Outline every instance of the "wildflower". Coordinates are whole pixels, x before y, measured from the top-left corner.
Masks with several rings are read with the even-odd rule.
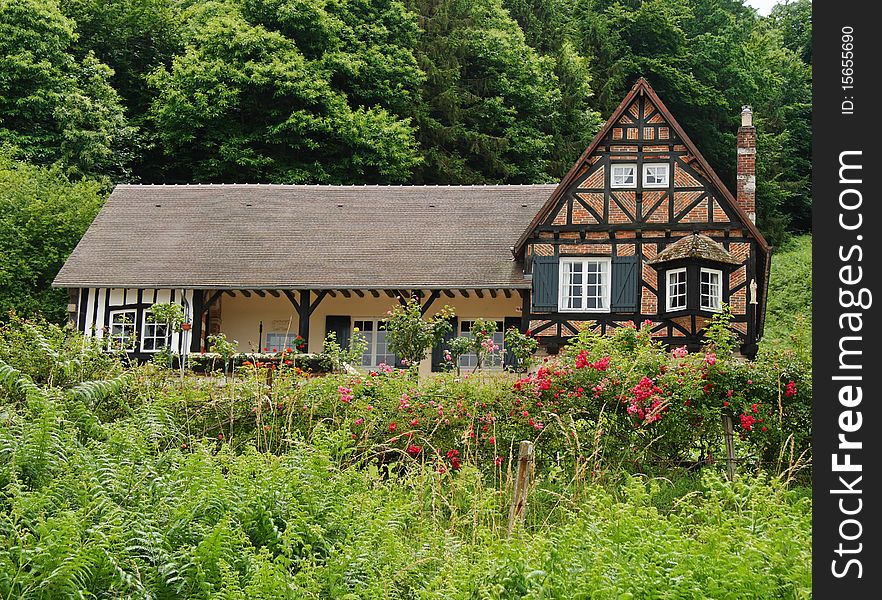
[[[499,466],[502,464],[503,460],[504,459],[500,456],[497,456],[494,460],[494,465],[498,467]]]
[[[495,437],[490,436],[492,437],[488,438],[488,442],[492,445],[495,445],[496,443]]]
[[[224,439],[224,435],[223,433],[219,433],[217,437],[218,440],[222,440]]]
[[[796,395],[797,391],[795,382],[791,380],[786,386],[785,395],[787,397],[792,397]]]
[[[685,345],[675,349],[671,352],[673,357],[678,359],[686,357],[688,353],[686,346]]]
[[[395,421],[391,422],[388,428],[390,432],[395,432],[397,428],[397,425]]]
[[[366,408],[367,411],[371,411],[375,408],[371,405],[367,405]]]
[[[287,347],[285,351],[288,353],[290,353],[294,350],[290,347]]]
[[[445,350],[444,355],[444,360],[448,361],[448,362],[452,361],[452,357],[451,353],[447,350]]]
[[[340,400],[345,403],[350,403],[354,397],[353,394],[352,389],[344,386],[339,386],[338,391],[340,394]]]
[[[362,418],[360,417],[354,421],[354,425],[357,426],[362,425],[364,422],[364,418]]]
[[[407,359],[401,359],[400,361],[403,366],[408,366],[409,363]]]
[[[418,455],[421,451],[422,447],[412,444],[407,448],[406,452],[410,455],[414,456]]]
[[[709,365],[714,365],[716,362],[717,358],[715,353],[707,353],[705,356],[705,362]]]

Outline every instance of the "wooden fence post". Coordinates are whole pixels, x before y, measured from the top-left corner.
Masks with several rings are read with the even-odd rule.
[[[534,447],[531,441],[521,441],[519,450],[518,467],[510,511],[508,532],[511,533],[517,524],[523,522],[525,514],[530,477],[534,454]]]
[[[727,415],[722,416],[727,455],[727,474],[730,481],[734,480],[736,460],[734,446],[734,439],[733,424],[731,416]]]

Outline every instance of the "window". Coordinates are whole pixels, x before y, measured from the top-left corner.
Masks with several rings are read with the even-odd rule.
[[[285,351],[290,347],[293,351],[300,350],[296,347],[298,335],[294,333],[267,332],[264,343],[264,347],[269,349],[274,352],[278,351],[279,352]]]
[[[667,272],[666,281],[667,281],[666,292],[666,303],[667,311],[674,311],[686,309],[687,305],[687,273],[685,268],[672,270]]]
[[[151,311],[149,309],[144,311],[143,332],[141,343],[141,350],[144,352],[156,352],[163,349],[167,346],[168,342],[167,338],[168,330],[166,323],[158,323],[150,320]]]
[[[580,258],[578,259],[561,259],[560,266],[560,277],[559,310],[565,312],[608,312],[610,304],[610,258]]]
[[[490,355],[482,366],[486,368],[500,368],[503,366],[504,348],[504,325],[503,321],[496,321],[497,331],[492,334],[492,341],[500,348]],[[459,366],[462,368],[473,368],[477,366],[477,355],[474,353],[468,353],[459,356]],[[470,338],[472,337],[471,329],[474,321],[464,321],[460,321],[460,336]]]
[[[361,366],[365,367],[376,367],[383,363],[390,366],[395,366],[397,361],[395,354],[389,351],[386,341],[386,336],[385,325],[382,319],[372,319],[370,320],[357,320],[353,322],[353,328],[358,329],[358,333],[364,337],[367,343],[367,347],[362,356]]]
[[[618,188],[631,188],[636,187],[636,165],[632,164],[624,164],[622,165],[613,165],[611,168],[611,187]]]
[[[108,350],[125,350],[129,351],[134,350],[135,344],[135,332],[136,310],[118,310],[109,312],[109,322],[108,345]]]
[[[700,308],[703,310],[708,310],[717,312],[721,310],[722,296],[722,271],[702,268],[700,272]]]
[[[645,164],[643,168],[643,187],[667,187],[669,183],[669,164]]]

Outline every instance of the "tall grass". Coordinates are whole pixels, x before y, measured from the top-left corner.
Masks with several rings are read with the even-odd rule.
[[[729,484],[713,471],[674,481],[621,474],[600,485],[587,480],[577,491],[569,475],[549,464],[536,471],[524,526],[507,535],[511,472],[506,465],[491,473],[466,464],[460,470],[441,473],[431,464],[412,460],[408,469],[389,468],[383,461],[354,460],[355,444],[349,431],[316,425],[309,434],[272,440],[256,435],[240,435],[235,425],[240,411],[250,415],[254,394],[268,393],[249,378],[222,386],[205,379],[185,381],[150,366],[126,369],[55,329],[26,332],[29,344],[20,347],[17,334],[0,338],[0,598],[610,598],[810,598],[811,500],[762,475],[745,475]],[[187,403],[187,395],[199,392],[215,399],[215,405]]]

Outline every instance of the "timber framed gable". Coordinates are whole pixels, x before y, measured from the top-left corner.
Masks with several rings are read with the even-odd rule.
[[[602,332],[632,322],[651,321],[653,334],[667,344],[698,347],[702,330],[715,311],[698,304],[702,285],[718,291],[729,305],[745,354],[752,354],[762,331],[762,318],[770,248],[750,218],[715,173],[648,83],[640,78],[519,239],[515,252],[523,259],[525,272],[532,277],[534,298],[530,312],[530,330],[552,350],[587,326]],[[670,246],[697,233],[706,238],[705,251],[713,244],[712,260],[703,256],[683,257],[669,264],[655,260]],[[666,299],[667,273],[674,268],[687,269],[689,309],[668,313]],[[562,298],[581,284],[610,296],[608,310],[587,304],[579,312],[565,307]],[[568,266],[574,258],[606,257],[611,263],[611,273],[594,275],[590,262],[574,271]],[[550,288],[558,288],[557,303]],[[720,272],[718,277],[701,273]]]

